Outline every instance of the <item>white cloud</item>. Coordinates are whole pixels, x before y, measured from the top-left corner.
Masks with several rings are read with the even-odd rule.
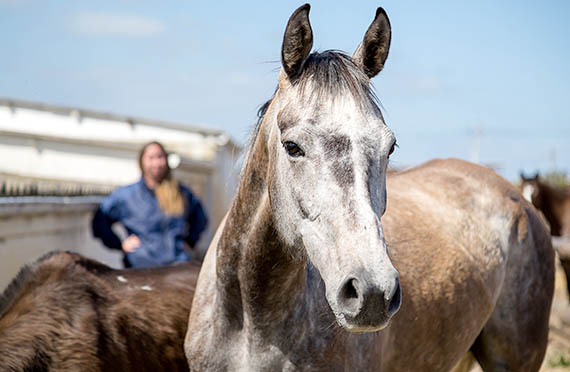
[[[76,15],[72,21],[72,28],[77,32],[81,34],[93,36],[112,36],[116,35],[120,36],[141,37],[155,35],[163,32],[165,28],[163,24],[159,21],[135,15],[106,13],[100,12],[84,12]]]

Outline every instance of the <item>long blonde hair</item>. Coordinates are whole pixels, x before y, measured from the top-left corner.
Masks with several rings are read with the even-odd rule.
[[[154,191],[160,208],[167,216],[178,216],[184,213],[186,201],[181,192],[178,181],[172,178],[170,167],[167,160],[167,170],[163,179],[159,182]],[[156,141],[151,141],[153,142],[146,143],[141,149],[139,153],[139,167],[143,173],[142,158],[147,148],[152,145],[157,145],[162,151],[166,158],[168,155],[162,144]]]

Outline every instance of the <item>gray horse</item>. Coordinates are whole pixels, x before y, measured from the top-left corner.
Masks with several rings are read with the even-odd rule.
[[[287,24],[282,47],[282,63],[278,89],[264,108],[247,153],[238,192],[209,249],[198,280],[185,341],[185,350],[191,371],[447,371],[474,355],[485,370],[537,371],[543,358],[548,334],[548,320],[553,288],[553,253],[547,233],[520,194],[490,170],[458,161],[439,161],[389,177],[390,200],[386,195],[387,161],[395,146],[395,136],[386,126],[370,86],[370,79],[381,71],[388,54],[391,37],[390,22],[381,7],[353,56],[331,51],[310,54],[313,38],[308,16],[309,4],[295,11]]]

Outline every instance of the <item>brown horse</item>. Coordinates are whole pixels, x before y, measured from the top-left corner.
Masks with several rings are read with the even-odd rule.
[[[526,177],[521,172],[521,183],[520,187],[524,197],[533,204],[536,208],[542,212],[550,227],[551,236],[570,239],[570,188],[555,187],[542,180],[537,173],[534,177]],[[561,264],[565,272],[567,284],[568,295],[570,299],[570,251],[567,249],[558,249]]]
[[[73,253],[56,252],[47,254],[31,265],[24,267],[7,288],[0,299],[0,371],[79,371],[93,372],[102,371],[189,371],[183,349],[183,342],[190,306],[199,269],[199,265],[187,264],[163,268],[115,270],[98,262]]]
[[[191,371],[449,371],[471,352],[486,371],[537,371],[544,356],[553,288],[553,253],[549,236],[532,208],[513,187],[490,170],[457,160],[435,161],[388,178],[388,201],[386,197],[386,168],[395,144],[394,135],[386,126],[368,83],[382,68],[390,45],[390,23],[381,7],[353,57],[334,51],[310,54],[313,38],[308,16],[310,6],[304,5],[292,14],[284,34],[278,90],[265,106],[248,150],[237,194],[209,249],[198,280],[184,347]]]
[[[542,180],[538,174],[533,177],[526,177],[521,172],[521,189],[523,196],[542,212],[550,226],[552,236],[565,236],[570,237],[570,188],[556,187]]]

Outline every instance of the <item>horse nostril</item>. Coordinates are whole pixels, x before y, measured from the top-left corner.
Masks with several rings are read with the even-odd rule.
[[[358,298],[358,292],[355,285],[358,283],[357,279],[349,279],[345,285],[343,289],[343,293],[345,298]]]
[[[399,279],[396,279],[396,289],[393,294],[392,297],[389,302],[388,310],[388,314],[391,315],[395,313],[399,308],[401,303],[401,288],[400,284]]]
[[[360,304],[359,281],[355,278],[348,278],[345,282],[340,291],[339,296],[339,302],[350,312],[357,312]]]

